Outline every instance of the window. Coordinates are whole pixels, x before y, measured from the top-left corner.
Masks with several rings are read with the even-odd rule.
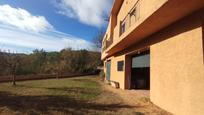
[[[136,23],[136,22],[139,18],[139,0],[129,12],[124,19],[124,21],[123,19],[120,23],[120,35],[121,35],[130,27],[135,23]]]
[[[121,35],[125,32],[126,25],[124,20],[123,22],[121,22],[120,36]]]
[[[133,10],[130,14],[130,26],[132,26],[136,21],[136,8],[134,9]]]
[[[123,71],[124,67],[124,61],[118,61],[117,66],[117,70],[119,71]]]

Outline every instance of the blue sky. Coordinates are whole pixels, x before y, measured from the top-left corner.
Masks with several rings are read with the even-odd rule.
[[[103,19],[104,16],[109,14],[113,1],[114,0],[1,0],[0,3],[0,49],[13,51],[21,53],[21,52],[26,53],[31,52],[35,49],[44,49],[48,51],[58,51],[64,48],[69,47],[76,49],[83,49],[94,50],[95,48],[91,42],[92,38],[96,35],[98,30],[106,28],[107,24]]]

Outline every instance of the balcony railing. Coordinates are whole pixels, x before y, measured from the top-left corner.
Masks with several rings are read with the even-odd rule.
[[[104,52],[110,45],[111,47],[111,45],[113,42],[113,38],[112,37],[108,39],[106,38],[103,43],[102,48],[102,52]]]
[[[128,28],[129,28],[138,21],[140,14],[140,10],[139,12],[140,8],[139,3],[140,0],[138,0],[131,10],[129,12],[125,17],[120,23],[120,36],[128,30]]]
[[[127,31],[128,27],[129,28],[139,20],[140,12],[140,0],[138,0],[135,4],[130,10],[123,20],[120,23],[119,30],[119,36],[120,36]],[[110,47],[113,42],[113,38],[113,35],[117,35],[115,36],[114,37],[116,37],[117,39],[118,35],[116,34],[115,33],[115,27],[114,29],[114,33],[108,40],[107,34],[104,38],[102,49],[102,53],[103,52],[109,47]]]

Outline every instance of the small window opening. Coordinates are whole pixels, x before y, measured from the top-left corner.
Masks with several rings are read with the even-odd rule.
[[[117,66],[117,70],[119,71],[123,71],[124,67],[124,61],[118,61]]]

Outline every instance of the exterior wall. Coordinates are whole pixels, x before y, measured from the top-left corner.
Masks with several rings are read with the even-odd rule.
[[[150,82],[150,97],[152,102],[164,109],[175,114],[184,115],[189,115],[193,114],[200,115],[204,113],[204,94],[203,90],[204,86],[204,44],[204,24],[204,17],[202,14],[204,13],[204,9],[201,10],[186,17],[174,24],[149,37],[142,41],[116,54],[108,59],[111,59],[111,80],[119,82],[121,89],[129,89],[129,80],[131,76],[131,55],[135,53],[145,47],[150,46]],[[117,72],[117,61],[125,60],[124,66],[125,68],[123,72]]]
[[[146,0],[124,0],[124,1],[118,14],[117,15],[117,16],[112,14],[110,17],[110,19],[106,33],[107,36],[105,36],[103,40],[105,41],[111,39],[112,39],[110,46],[114,45],[115,44],[126,37],[129,34],[150,16],[156,11],[169,0],[150,0],[152,1]],[[138,11],[137,10],[138,18],[135,22],[136,23],[129,24],[129,19],[127,23],[128,27],[127,27],[125,32],[121,35],[120,34],[120,25],[121,21],[123,21],[129,14],[132,9],[137,3]],[[108,55],[105,50],[103,51],[102,52],[102,60],[104,60],[107,55]],[[105,37],[107,37],[108,38],[106,40]],[[108,49],[108,48],[109,47],[105,48]],[[104,47],[104,44],[103,45]]]
[[[151,77],[150,86],[151,84],[150,91],[150,95],[151,101],[162,108],[166,109],[166,110],[175,114],[182,115],[203,115],[204,111],[204,94],[203,90],[204,86],[204,80],[203,47],[203,32],[202,23],[204,20],[204,18],[201,18],[203,11],[196,16],[193,16],[186,18],[152,37],[152,39],[161,39],[168,38],[151,46],[150,48],[151,56],[150,63],[151,68],[150,69]]]
[[[126,36],[134,29],[139,25],[152,14],[157,10],[165,3],[169,0],[150,0],[152,1],[148,0],[124,0],[124,1],[120,10],[117,17],[117,25],[114,30],[114,35],[113,40],[114,44],[116,41],[116,43],[122,39]],[[123,33],[120,37],[120,26],[121,20],[122,22],[134,6],[137,2],[139,9],[139,13],[138,11],[139,18],[135,23],[131,25],[129,25],[128,29],[127,27],[125,33]]]
[[[125,89],[125,76],[124,78],[125,74],[125,69],[124,67],[124,71],[117,71],[117,62],[120,61],[124,61],[125,63],[125,55],[120,55],[122,56],[114,56],[107,59],[107,60],[111,60],[111,75],[110,80],[113,81],[119,82],[119,86],[121,89]],[[106,68],[103,70],[106,71]],[[125,64],[124,62],[124,66],[125,68]]]
[[[150,48],[150,98],[152,102],[164,109],[174,114],[185,115],[202,115],[204,112],[204,94],[203,90],[204,86],[204,14],[204,7],[198,11],[191,14],[181,19],[175,23],[168,26],[148,37],[144,36],[146,38],[130,46],[124,45],[125,49],[118,50],[116,53],[112,53],[111,55],[107,54],[108,49],[102,53],[102,59],[106,62],[107,60],[111,60],[111,81],[119,82],[121,89],[128,89],[130,85],[131,71],[131,55],[139,51],[143,51]],[[139,28],[141,24],[157,10],[169,0],[124,0],[120,10],[117,16],[111,14],[110,21],[107,31],[107,39],[113,39],[113,44],[111,45],[117,44],[121,40],[126,37],[130,38],[130,33],[135,29]],[[120,24],[128,14],[137,2],[139,6],[139,14],[139,18],[134,24],[130,25],[124,33],[120,37]],[[117,71],[117,62],[124,60],[124,71]],[[133,33],[132,36],[138,36],[138,34]],[[113,56],[107,58],[106,56]],[[183,7],[184,10],[187,7]],[[106,69],[104,66],[104,72]],[[174,1],[176,4],[176,0]],[[148,27],[146,31],[148,31]],[[121,44],[117,46],[121,46]]]

